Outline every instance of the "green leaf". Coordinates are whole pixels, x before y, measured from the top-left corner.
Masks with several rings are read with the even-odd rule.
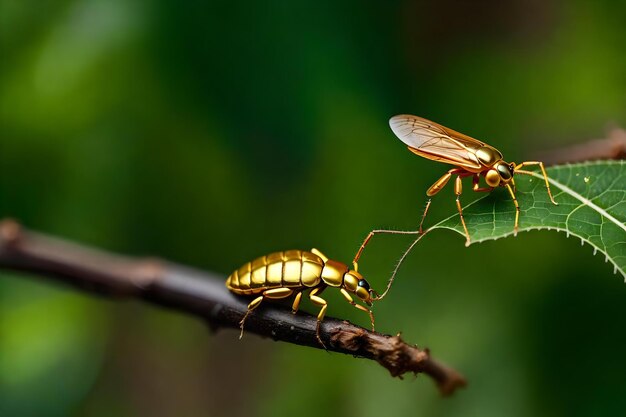
[[[587,243],[606,256],[606,260],[613,264],[615,272],[619,271],[626,278],[626,168],[625,161],[602,161],[569,165],[555,166],[547,169],[551,189],[558,206],[552,204],[547,193],[544,181],[540,172],[530,175],[517,175],[515,179],[517,187],[516,194],[520,207],[519,231],[539,230],[544,229],[561,231],[580,238],[582,242]],[[515,209],[507,190],[496,190],[464,207],[463,211],[472,244],[513,235]],[[431,227],[430,231],[437,229],[451,229],[465,237],[459,215],[455,214]]]

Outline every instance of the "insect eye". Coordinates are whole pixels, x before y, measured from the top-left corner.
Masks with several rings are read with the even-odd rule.
[[[502,179],[507,180],[511,178],[512,177],[512,173],[509,166],[505,164],[500,164],[496,167],[498,172],[502,178]]]
[[[361,279],[360,281],[359,279],[358,286],[362,288],[363,288],[368,291],[370,290],[370,287],[367,281],[363,279]]]

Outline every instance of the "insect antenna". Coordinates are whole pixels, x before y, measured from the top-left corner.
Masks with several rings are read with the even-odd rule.
[[[412,250],[415,245],[427,234],[428,230],[418,236],[408,247],[399,260],[389,280],[386,288],[382,295],[379,295],[374,298],[373,297],[373,301],[378,301],[383,299],[386,295],[390,289],[400,268],[403,263],[405,259]]]

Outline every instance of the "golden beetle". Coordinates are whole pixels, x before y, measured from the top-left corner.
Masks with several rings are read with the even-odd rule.
[[[319,334],[320,330],[320,324],[324,317],[327,309],[327,302],[319,295],[328,287],[339,288],[341,293],[347,301],[356,308],[369,314],[372,327],[374,330],[374,317],[371,310],[354,302],[351,294],[356,295],[359,300],[370,306],[377,295],[370,287],[368,283],[357,270],[358,266],[355,261],[353,270],[343,263],[329,259],[314,247],[311,251],[291,250],[276,252],[258,258],[245,264],[231,274],[226,281],[227,288],[235,294],[244,295],[258,295],[248,304],[248,309],[240,322],[240,339],[243,335],[244,323],[249,314],[260,305],[264,299],[281,299],[289,297],[295,293],[292,309],[293,314],[297,312],[304,291],[310,290],[309,297],[312,302],[321,307],[317,317],[316,336],[321,345],[324,346]]]

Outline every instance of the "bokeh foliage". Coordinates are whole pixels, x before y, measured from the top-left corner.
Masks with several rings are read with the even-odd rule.
[[[242,263],[272,250],[318,247],[335,259],[349,261],[366,233],[373,227],[415,228],[424,205],[426,189],[446,168],[411,155],[389,130],[386,120],[395,113],[415,113],[494,144],[511,160],[521,161],[538,151],[601,136],[608,122],[626,124],[626,66],[625,5],[610,1],[395,1],[366,4],[357,1],[175,2],[151,0],[0,0],[0,216],[15,216],[27,226],[130,254],[152,254],[227,274]],[[239,343],[233,330],[213,335],[198,321],[142,305],[97,299],[21,275],[2,273],[0,280],[0,415],[100,416],[163,415],[332,415],[559,416],[616,415],[626,409],[626,332],[625,285],[603,260],[564,235],[536,232],[465,248],[457,235],[441,231],[424,240],[405,265],[391,293],[376,309],[378,328],[424,345],[469,376],[470,388],[449,400],[440,400],[429,380],[392,380],[376,364],[258,339],[250,334]],[[360,265],[371,283],[381,289],[408,240],[383,236],[372,243]],[[429,218],[432,224],[455,211],[450,189],[435,198]],[[365,319],[329,290],[330,314],[366,324]]]

